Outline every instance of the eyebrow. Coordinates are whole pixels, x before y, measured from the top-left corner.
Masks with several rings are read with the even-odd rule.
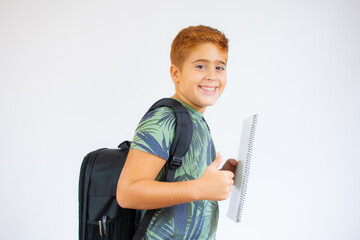
[[[207,62],[205,63],[211,62],[207,59],[198,59],[194,61],[191,63],[203,62]],[[226,65],[226,62],[225,62],[221,60],[217,60],[214,62],[219,63],[225,65]]]

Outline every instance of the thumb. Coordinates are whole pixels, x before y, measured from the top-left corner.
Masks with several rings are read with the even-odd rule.
[[[220,153],[218,152],[217,151],[217,156],[215,160],[212,162],[211,166],[216,169],[218,169],[222,161],[222,157]]]

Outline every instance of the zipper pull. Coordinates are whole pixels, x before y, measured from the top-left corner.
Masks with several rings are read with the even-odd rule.
[[[102,221],[104,233],[105,236],[107,233],[106,224],[107,220],[107,216],[103,216],[102,219]]]
[[[102,230],[102,223],[100,219],[98,223],[99,227],[99,232],[101,239],[103,239]]]

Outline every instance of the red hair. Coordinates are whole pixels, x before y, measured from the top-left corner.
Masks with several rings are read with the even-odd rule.
[[[184,61],[190,52],[192,48],[200,44],[207,43],[213,43],[222,50],[227,58],[228,48],[228,40],[224,34],[218,30],[208,26],[200,25],[198,26],[191,26],[180,31],[173,41],[171,47],[170,57],[171,59],[171,64],[175,65],[181,69]]]

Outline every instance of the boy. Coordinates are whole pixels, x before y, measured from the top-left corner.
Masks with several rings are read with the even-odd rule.
[[[175,171],[175,182],[160,182],[165,171],[163,167],[168,159],[171,142],[174,136],[174,114],[171,109],[164,107],[156,109],[144,117],[137,127],[128,157],[118,182],[117,197],[118,202],[123,208],[146,209],[157,209],[145,233],[144,239],[210,239],[215,238],[218,219],[218,201],[227,199],[230,193],[237,161],[230,159],[224,164],[222,170],[218,170],[222,160],[220,154],[216,155],[209,128],[203,116],[206,107],[214,104],[223,91],[226,84],[226,69],[228,46],[228,41],[224,34],[213,28],[200,25],[183,29],[175,38],[171,47],[171,62],[170,73],[175,86],[175,94],[171,97],[182,103],[189,111],[194,127],[190,148],[183,158],[183,165]]]

